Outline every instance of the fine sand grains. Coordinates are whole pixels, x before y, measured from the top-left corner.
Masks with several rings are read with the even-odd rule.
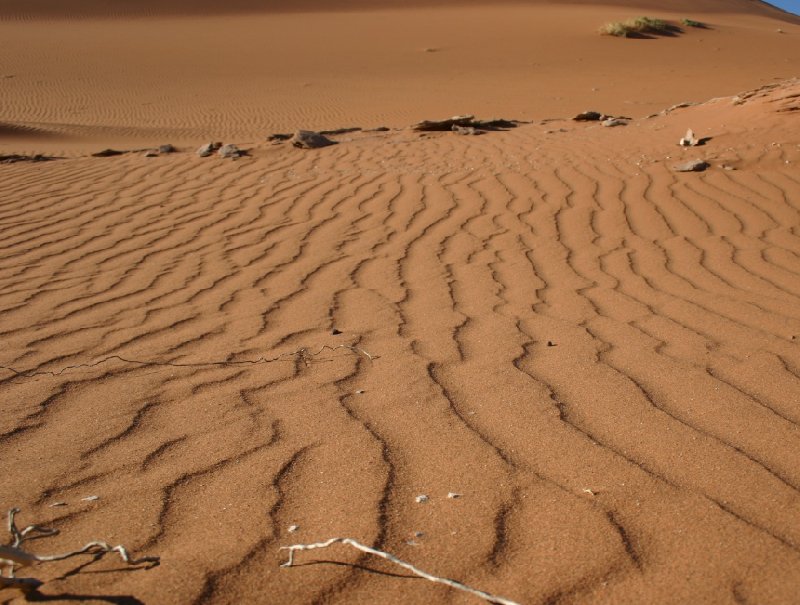
[[[37,568],[43,594],[90,600],[128,597],[147,602],[415,603],[466,602],[472,596],[411,577],[398,567],[344,548],[306,553],[288,570],[280,547],[345,536],[427,571],[518,603],[725,602],[789,603],[800,588],[800,239],[800,136],[796,115],[796,81],[739,99],[723,99],[615,129],[566,121],[471,137],[390,132],[348,136],[335,146],[312,151],[262,144],[236,161],[177,153],[151,159],[139,154],[0,165],[0,365],[43,373],[27,377],[0,371],[2,501],[61,533],[41,548],[70,551],[97,537],[162,557],[160,567],[123,573],[109,561],[84,568],[68,561]],[[711,164],[703,173],[675,173],[671,165],[698,156]],[[676,144],[689,127],[710,142],[689,150]]]

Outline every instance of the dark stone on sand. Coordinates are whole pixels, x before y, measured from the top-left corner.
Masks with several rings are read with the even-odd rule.
[[[387,132],[391,130],[390,128],[382,126],[383,127],[378,127],[366,130],[366,132]]]
[[[455,125],[464,127],[473,125],[474,120],[474,116],[470,115],[466,116],[457,116],[444,120],[434,121],[426,120],[413,125],[412,130],[423,132],[440,131],[451,131]]]
[[[335,328],[333,328],[332,331],[332,335],[341,335],[342,333],[343,332]]]
[[[711,165],[702,160],[693,160],[680,164],[676,165],[672,168],[677,172],[700,172],[705,171]]]
[[[501,119],[476,120],[472,122],[471,126],[483,130],[495,130],[516,128],[521,122],[514,120],[508,120],[500,118]]]
[[[594,111],[586,111],[577,115],[572,119],[575,121],[599,121],[608,119],[611,116]]]
[[[270,135],[266,138],[268,142],[278,142],[287,141],[292,138],[292,134],[275,133]]]
[[[222,143],[216,142],[210,142],[200,147],[196,152],[198,156],[203,157],[208,157],[218,150],[222,147]]]
[[[160,146],[159,145],[158,152],[161,154],[166,154],[175,153],[177,150],[173,145],[169,144],[165,144]]]
[[[298,130],[293,136],[291,141],[294,147],[305,149],[315,149],[334,145],[335,143],[319,132],[302,130]]]
[[[93,158],[94,157],[110,157],[122,155],[128,152],[118,150],[110,149],[105,149],[98,152],[91,154]]]
[[[511,120],[500,119],[476,120],[474,116],[470,115],[463,116],[455,116],[446,120],[434,121],[425,120],[412,126],[412,130],[423,132],[452,131],[457,132],[456,127],[463,128],[471,128],[478,131],[490,131],[514,128],[518,126],[519,122]],[[481,134],[479,133],[469,133],[461,133],[462,134]]]
[[[233,144],[227,144],[218,149],[218,155],[223,158],[229,158],[234,159],[244,157],[248,153],[240,148]]]
[[[7,164],[19,162],[39,162],[50,161],[56,159],[55,157],[38,154],[32,156],[16,154],[11,154],[7,155],[0,155],[0,164]]]
[[[349,128],[342,128],[331,130],[324,130],[319,132],[319,134],[324,135],[332,135],[332,136],[345,134],[362,131],[362,128],[358,127],[351,127]]]

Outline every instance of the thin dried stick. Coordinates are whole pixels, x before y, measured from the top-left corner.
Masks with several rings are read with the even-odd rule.
[[[176,362],[129,359],[116,355],[112,355],[93,362],[71,365],[54,371],[21,370],[8,366],[0,365],[0,370],[5,370],[15,375],[11,378],[30,378],[38,376],[49,376],[58,377],[70,370],[96,367],[115,360],[123,363],[145,367],[161,367],[194,368],[219,366],[226,367],[256,365],[284,361],[291,357],[298,358],[308,365],[316,357],[327,351],[333,352],[342,349],[346,349],[358,355],[362,355],[371,361],[378,357],[356,346],[343,344],[335,346],[325,345],[314,351],[304,347],[295,351],[284,353],[271,358],[261,357],[254,359],[223,361],[191,362],[184,363]]]
[[[374,549],[349,538],[332,538],[324,542],[309,544],[303,544],[281,547],[280,550],[289,550],[288,561],[280,566],[285,567],[291,567],[294,563],[294,552],[326,548],[338,543],[349,545],[365,553],[383,558],[405,569],[418,576],[430,581],[448,586],[477,596],[491,603],[502,605],[520,605],[513,601],[472,588],[454,580],[432,575],[386,552]]]
[[[42,527],[35,525],[30,525],[21,530],[16,527],[15,516],[20,512],[20,508],[11,508],[8,513],[8,530],[12,537],[13,541],[11,546],[16,548],[26,540],[31,538],[30,534],[35,532],[41,536],[48,536],[57,534],[59,530]]]

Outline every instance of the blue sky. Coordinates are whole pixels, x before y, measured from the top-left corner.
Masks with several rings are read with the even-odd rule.
[[[767,0],[772,4],[781,8],[788,11],[793,12],[796,14],[800,14],[800,0]]]

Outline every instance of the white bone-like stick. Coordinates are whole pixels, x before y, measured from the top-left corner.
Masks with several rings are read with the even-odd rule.
[[[294,552],[326,548],[338,543],[348,545],[362,552],[383,558],[405,569],[418,576],[430,581],[448,586],[474,595],[496,605],[520,605],[513,601],[478,590],[451,579],[435,576],[424,571],[407,562],[401,560],[389,553],[372,548],[349,538],[332,538],[324,542],[309,544],[301,544],[283,547],[279,550],[289,550],[288,560],[280,566],[285,567],[291,567],[294,562]]]
[[[99,541],[90,542],[79,550],[53,555],[35,555],[24,550],[19,546],[34,533],[43,536],[49,536],[57,534],[57,530],[31,525],[21,530],[16,527],[15,516],[20,512],[16,507],[8,511],[8,530],[12,537],[12,546],[0,546],[0,568],[5,567],[8,571],[8,577],[0,576],[0,588],[6,587],[24,590],[35,590],[43,583],[35,578],[14,578],[15,567],[25,567],[37,563],[44,563],[63,560],[72,557],[86,554],[101,557],[108,553],[117,553],[124,562],[130,565],[137,565],[148,563],[155,565],[161,560],[156,556],[147,556],[136,559],[132,558],[125,547],[121,545],[112,546],[105,542]]]
[[[145,556],[138,559],[131,558],[126,548],[123,545],[113,546],[101,541],[95,541],[87,544],[81,549],[62,554],[41,556],[35,555],[35,559],[39,562],[49,562],[62,560],[84,554],[102,555],[107,553],[116,552],[124,562],[130,565],[139,565],[145,563],[158,563],[161,559],[156,556]]]

